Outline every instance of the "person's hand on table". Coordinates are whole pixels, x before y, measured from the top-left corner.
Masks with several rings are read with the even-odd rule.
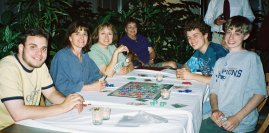
[[[240,121],[240,120],[235,117],[237,116],[229,116],[231,117],[227,117],[227,121],[223,123],[222,124],[223,128],[228,131],[232,131],[239,125]]]
[[[123,75],[127,73],[128,73],[128,67],[124,66],[126,67],[123,67],[121,68],[119,73],[121,74],[119,75]]]
[[[177,79],[181,79],[188,80],[192,79],[191,76],[192,78],[192,73],[187,69],[183,68],[181,69],[177,69],[176,71],[176,75]]]
[[[83,109],[83,104],[84,100],[82,96],[79,94],[74,93],[76,94],[71,94],[67,96],[63,103],[61,104],[65,110],[65,111],[69,111],[74,108],[75,108],[79,111],[77,112],[81,112]]]
[[[98,91],[102,91],[106,86],[106,83],[108,83],[104,80],[99,80],[97,81],[92,84],[92,88],[95,88],[97,92]]]

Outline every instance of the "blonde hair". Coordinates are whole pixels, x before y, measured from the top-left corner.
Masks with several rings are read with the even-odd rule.
[[[250,33],[252,29],[252,25],[250,21],[245,17],[241,16],[235,16],[233,17],[232,17],[226,22],[225,27],[226,31],[225,32],[229,29],[234,29],[238,32],[240,32],[244,34],[248,34]]]

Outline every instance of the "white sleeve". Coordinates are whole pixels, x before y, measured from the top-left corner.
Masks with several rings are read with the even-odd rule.
[[[209,3],[208,8],[206,14],[204,18],[204,22],[210,26],[213,26],[214,24],[214,20],[216,19],[216,15],[214,11],[214,9],[216,5],[216,0],[211,0]]]
[[[249,0],[242,0],[242,5],[243,3],[242,7],[243,5],[243,16],[247,18],[252,22],[254,21],[255,17],[253,13],[250,5]]]

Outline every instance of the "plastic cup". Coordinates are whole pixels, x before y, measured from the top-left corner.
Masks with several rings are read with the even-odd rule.
[[[101,107],[94,107],[91,109],[92,113],[92,121],[93,125],[101,125],[103,121],[103,108]]]
[[[111,110],[112,109],[108,107],[104,107],[103,110],[103,120],[109,120],[110,118]]]
[[[170,98],[170,94],[171,90],[169,89],[161,89],[161,96],[163,100],[168,100]]]
[[[159,82],[163,81],[163,75],[159,73],[157,73],[156,76],[156,81]]]

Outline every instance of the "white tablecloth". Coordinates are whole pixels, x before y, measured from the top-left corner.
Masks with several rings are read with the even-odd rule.
[[[169,100],[158,99],[158,104],[154,106],[150,105],[151,99],[144,103],[147,105],[128,105],[131,103],[135,103],[139,102],[134,98],[107,96],[108,92],[81,92],[81,94],[85,100],[89,101],[92,105],[84,109],[83,112],[79,113],[75,110],[56,116],[43,119],[33,120],[24,120],[16,123],[22,125],[53,130],[67,132],[88,133],[90,132],[99,133],[161,133],[173,132],[174,133],[198,133],[199,131],[202,119],[202,103],[207,85],[194,81],[189,81],[193,84],[187,88],[193,91],[190,93],[179,93],[175,87],[172,87],[171,95]],[[123,76],[116,75],[112,78],[107,78],[107,82],[110,84],[114,84],[114,87],[107,87],[106,90],[112,91],[131,81],[136,82],[145,82],[144,79],[151,79],[151,82],[156,82],[155,77],[156,73],[161,73],[165,75],[164,80],[160,83],[171,84],[175,86],[187,86],[182,84],[183,81],[175,79],[175,75],[172,70],[165,70],[161,72],[149,70],[144,70],[136,69],[135,71]],[[160,116],[167,119],[168,123],[151,124],[138,127],[120,127],[116,125],[123,116],[135,116],[139,111],[142,111]],[[91,113],[90,108],[93,106],[106,106],[111,107],[111,119],[103,121],[103,124],[97,126],[92,124]],[[170,105],[175,103],[183,104],[188,106],[176,108]],[[159,102],[168,102],[164,107],[159,106]],[[131,77],[136,79],[134,80],[127,79]],[[144,73],[144,77],[138,76]]]

